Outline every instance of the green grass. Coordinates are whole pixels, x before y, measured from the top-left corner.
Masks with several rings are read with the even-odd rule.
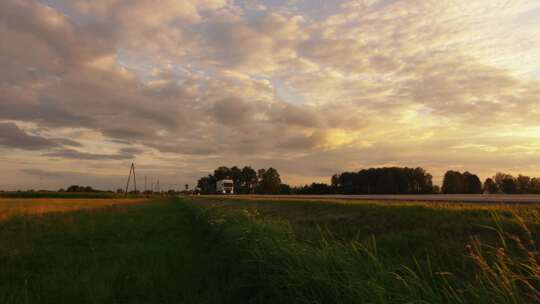
[[[214,200],[196,199],[194,204],[210,208],[209,213],[218,218],[218,231],[223,231],[223,238],[237,241],[236,248],[243,248],[258,268],[259,277],[268,292],[279,291],[275,296],[281,301],[301,303],[539,303],[540,277],[539,254],[535,245],[538,241],[538,226],[537,206],[490,206],[368,203],[350,204],[321,202],[275,201],[252,201]]]
[[[186,198],[152,200],[142,204],[109,206],[104,208],[56,214],[15,216],[0,222],[0,303],[445,303],[539,303],[540,272],[538,251],[535,246],[539,229],[537,207],[491,208],[464,206],[371,203],[349,204],[321,202],[277,201],[248,201]]]
[[[104,209],[37,216],[19,216],[0,223],[0,303],[226,303],[232,303],[241,284],[237,284],[231,270],[236,271],[228,255],[221,256],[214,247],[213,234],[194,214],[193,209],[174,200],[163,200],[138,205],[109,207]]]

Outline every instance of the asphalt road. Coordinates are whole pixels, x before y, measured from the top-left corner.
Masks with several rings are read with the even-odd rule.
[[[486,195],[482,194],[478,195],[466,195],[462,194],[454,195],[447,195],[442,194],[438,195],[227,195],[227,197],[250,198],[272,198],[317,200],[330,199],[359,200],[399,201],[416,201],[449,202],[485,203],[513,203],[517,204],[521,203],[526,204],[540,203],[540,195],[507,195],[503,194],[491,195]]]

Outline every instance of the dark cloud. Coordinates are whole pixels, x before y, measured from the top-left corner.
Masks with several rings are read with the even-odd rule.
[[[125,186],[125,175],[107,174],[99,174],[89,171],[81,172],[73,171],[51,170],[47,170],[31,168],[24,168],[19,171],[27,178],[33,178],[41,180],[46,188],[57,189],[70,187],[70,185],[78,185],[91,186],[96,189],[105,190],[116,190],[117,188],[121,188]]]
[[[253,119],[254,109],[253,105],[240,99],[227,98],[217,102],[213,105],[212,112],[218,122],[227,125],[240,125],[248,123]]]
[[[321,134],[314,134],[307,136],[294,136],[281,141],[275,146],[278,148],[288,150],[295,150],[304,151],[313,149],[320,145],[323,139]]]
[[[82,144],[78,142],[71,139],[65,138],[55,138],[50,140],[62,146],[80,147],[84,146]]]
[[[70,159],[87,160],[97,160],[101,161],[114,160],[124,160],[133,159],[135,155],[129,151],[121,151],[115,154],[99,154],[80,152],[75,150],[69,149],[63,149],[44,154],[44,156],[58,158]]]
[[[282,103],[273,104],[269,114],[273,122],[285,124],[283,125],[288,126],[297,126],[309,128],[314,128],[321,127],[323,119],[321,115],[314,109],[310,107],[303,106],[303,107],[290,104]]]
[[[139,148],[131,147],[124,147],[126,148],[121,148],[119,151],[120,154],[132,155],[136,155],[144,153],[144,150]]]
[[[44,150],[54,148],[59,145],[54,141],[40,136],[30,135],[21,129],[14,123],[0,123],[0,145],[6,147],[10,148],[14,148],[26,150]]]

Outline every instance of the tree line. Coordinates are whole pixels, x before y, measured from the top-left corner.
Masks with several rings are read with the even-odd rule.
[[[281,188],[290,188],[286,185],[283,185],[278,171],[275,168],[261,169],[256,170],[249,166],[246,166],[241,169],[236,166],[231,167],[221,166],[214,170],[213,174],[203,177],[198,180],[197,186],[201,193],[206,194],[211,194],[216,192],[216,185],[217,181],[225,179],[232,179],[234,186],[234,192],[240,194],[279,194],[283,192]]]
[[[484,192],[489,193],[524,194],[540,194],[540,178],[526,176],[520,174],[516,177],[509,174],[499,172],[495,176],[491,178],[487,178],[484,183]]]
[[[215,193],[217,180],[230,179],[234,182],[235,193],[244,194],[377,194],[479,194],[483,193],[496,194],[540,194],[540,178],[531,177],[520,174],[516,177],[505,173],[498,173],[488,178],[482,183],[478,175],[466,171],[462,172],[450,170],[445,173],[441,187],[433,184],[433,176],[421,167],[412,168],[406,167],[389,167],[364,169],[354,172],[345,172],[334,174],[331,178],[331,183],[313,183],[308,185],[293,187],[282,183],[278,171],[273,168],[255,170],[248,166],[241,168],[234,166],[230,168],[223,166],[216,169],[214,173],[198,180],[198,187],[202,194]]]
[[[399,167],[363,169],[358,172],[348,172],[332,175],[331,184],[319,183],[297,187],[292,187],[282,183],[278,171],[274,168],[254,170],[251,166],[240,169],[237,165],[230,168],[222,166],[216,169],[214,173],[200,179],[197,185],[202,194],[214,193],[216,188],[216,182],[223,179],[232,179],[234,184],[235,193],[246,194],[423,194],[432,193],[437,190],[432,183],[432,176],[421,168],[397,168]]]
[[[449,194],[478,194],[482,193],[493,194],[540,194],[540,178],[533,178],[519,174],[517,178],[509,174],[499,172],[492,177],[486,178],[483,185],[477,175],[472,174],[468,172],[461,173],[457,171],[447,171],[444,177],[442,189],[442,193]]]
[[[428,194],[434,192],[434,187],[432,181],[432,175],[428,173],[421,167],[413,168],[385,167],[383,168],[376,168],[364,169],[357,172],[347,172],[333,175],[331,179],[331,185],[337,194]]]

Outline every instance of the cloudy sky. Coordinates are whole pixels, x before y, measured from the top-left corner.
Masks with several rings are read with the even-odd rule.
[[[88,184],[105,189],[115,189],[124,183],[131,162],[135,160],[139,176],[160,179],[163,189],[191,183],[220,165],[246,165],[278,168],[285,182],[296,185],[313,181],[328,181],[331,173],[377,166],[423,166],[439,181],[446,169],[469,170],[483,177],[502,171],[540,176],[540,0],[92,0],[0,0],[0,189],[59,188],[73,183]]]

